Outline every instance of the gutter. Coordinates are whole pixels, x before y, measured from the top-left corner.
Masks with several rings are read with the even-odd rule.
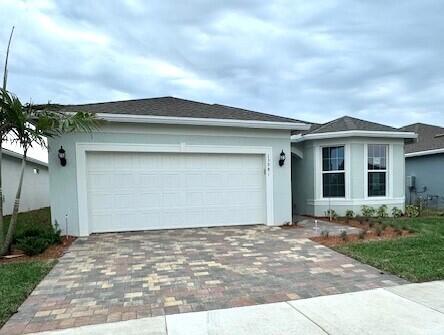
[[[227,119],[205,118],[178,117],[143,115],[118,114],[102,113],[97,113],[96,116],[99,119],[112,122],[133,123],[169,124],[188,125],[215,126],[236,127],[249,128],[270,129],[293,130],[308,130],[311,125],[300,122],[279,122],[267,121],[249,120]]]
[[[434,149],[421,151],[409,153],[406,153],[405,156],[406,158],[411,157],[424,156],[428,155],[439,154],[444,153],[444,148],[440,148],[438,149]]]
[[[306,140],[328,139],[332,138],[355,137],[375,137],[382,138],[380,137],[389,138],[417,139],[417,135],[413,132],[402,132],[380,131],[351,130],[349,131],[331,132],[325,133],[300,135],[295,135],[291,136],[291,142],[294,143],[302,142]]]

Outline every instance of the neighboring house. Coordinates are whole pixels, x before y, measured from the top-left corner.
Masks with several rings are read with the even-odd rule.
[[[405,147],[406,169],[406,176],[411,178],[406,178],[406,197],[408,203],[413,203],[418,196],[427,197],[432,204],[440,205],[444,204],[444,132],[444,128],[437,126],[420,123],[405,126],[400,130],[414,132],[418,134],[418,138],[416,142],[408,143]]]
[[[28,158],[25,170],[24,179],[21,195],[19,211],[24,212],[49,206],[49,184],[48,165],[45,163],[32,158]],[[8,215],[12,213],[21,171],[22,155],[3,148],[2,165],[2,178],[3,196],[4,214]]]
[[[321,125],[314,123],[309,131],[291,136],[292,148],[292,177],[293,209],[294,213],[318,216],[324,216],[330,208],[340,215],[345,215],[346,210],[350,209],[359,214],[363,204],[377,208],[382,205],[387,205],[389,212],[394,206],[404,210],[405,200],[404,175],[404,140],[417,137],[413,132],[406,132],[384,125],[346,116]]]
[[[295,162],[293,193],[295,197],[307,196],[299,213],[324,215],[327,199],[309,194],[320,191],[321,169],[314,175],[313,168],[320,165],[322,153],[319,145],[328,144],[332,147],[328,154],[335,168],[344,170],[331,175],[336,184],[329,184],[332,193],[330,204],[340,212],[347,208],[357,209],[364,203],[404,206],[404,163],[403,148],[404,138],[415,136],[385,126],[362,122],[368,129],[350,133],[349,129],[334,129],[322,134],[308,133],[291,139],[292,132],[306,132],[311,125],[298,120],[214,104],[207,104],[169,97],[69,106],[63,107],[62,112],[84,111],[93,113],[103,121],[101,127],[92,133],[75,133],[49,139],[49,162],[52,218],[71,234],[83,236],[101,232],[256,224],[279,225],[292,221],[292,161]],[[378,193],[379,198],[367,197],[362,190],[367,180],[364,176],[368,143],[376,144],[373,168],[382,168],[384,159],[388,164],[372,176],[371,189]],[[67,165],[62,166],[58,151],[63,147]],[[385,179],[387,191],[383,196],[381,186]],[[292,151],[304,157],[291,159]],[[338,181],[342,172],[344,191]],[[296,162],[299,158],[306,163]]]

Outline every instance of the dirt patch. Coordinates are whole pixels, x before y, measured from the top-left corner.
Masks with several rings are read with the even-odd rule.
[[[41,254],[33,256],[28,256],[23,254],[20,250],[13,248],[11,255],[18,257],[8,258],[0,258],[0,264],[9,263],[22,262],[27,261],[50,260],[60,258],[65,253],[69,246],[73,243],[76,238],[71,236],[67,237],[63,237],[61,243],[56,245],[51,245]]]

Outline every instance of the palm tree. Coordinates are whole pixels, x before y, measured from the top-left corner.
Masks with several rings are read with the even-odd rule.
[[[46,146],[45,138],[58,136],[64,133],[71,132],[89,132],[98,125],[93,115],[81,111],[73,113],[67,114],[52,110],[49,104],[45,107],[35,108],[31,103],[24,105],[20,102],[19,98],[6,90],[6,79],[4,79],[4,84],[0,92],[1,121],[0,128],[0,167],[0,176],[2,163],[1,156],[1,145],[7,134],[10,138],[10,140],[19,144],[23,150],[23,153],[20,176],[14,203],[13,211],[6,236],[4,238],[3,215],[1,185],[1,175],[0,179],[0,229],[1,233],[0,240],[0,256],[6,255],[10,250],[15,232],[20,202],[21,193],[25,168],[27,159],[27,152],[32,145]],[[7,66],[5,66],[5,71],[4,78],[7,76]]]
[[[13,34],[14,30],[13,26],[11,32],[9,39],[6,54],[5,64],[4,68],[3,85],[0,91],[0,247],[4,242],[4,231],[3,208],[3,200],[2,177],[2,149],[2,145],[10,129],[4,116],[5,115],[4,111],[6,94],[7,83],[7,79],[8,71],[7,73],[8,64],[9,52]]]

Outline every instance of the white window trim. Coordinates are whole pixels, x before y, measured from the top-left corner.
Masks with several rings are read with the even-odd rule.
[[[364,145],[364,200],[370,200],[374,199],[377,200],[381,200],[392,199],[394,185],[393,184],[393,145],[384,143],[368,143]],[[387,149],[386,152],[386,170],[368,170],[368,146],[376,144],[385,145]],[[368,191],[368,172],[386,172],[386,196],[369,196]]]
[[[274,220],[273,181],[272,147],[228,146],[194,145],[188,145],[184,143],[171,145],[165,144],[156,145],[146,144],[96,143],[76,143],[76,160],[77,182],[78,211],[79,215],[79,236],[88,236],[90,232],[88,217],[87,184],[86,157],[87,152],[150,152],[163,153],[210,153],[233,154],[259,154],[264,155],[266,186],[266,225],[274,225]]]
[[[351,188],[350,179],[350,146],[348,143],[327,143],[329,144],[317,145],[315,148],[315,194],[317,200],[326,200],[333,203],[337,201],[350,199],[350,186]],[[339,146],[344,146],[344,170],[332,171],[323,171],[322,164],[322,149],[326,147],[336,147]],[[344,173],[345,187],[345,197],[323,197],[323,173],[336,173]]]

